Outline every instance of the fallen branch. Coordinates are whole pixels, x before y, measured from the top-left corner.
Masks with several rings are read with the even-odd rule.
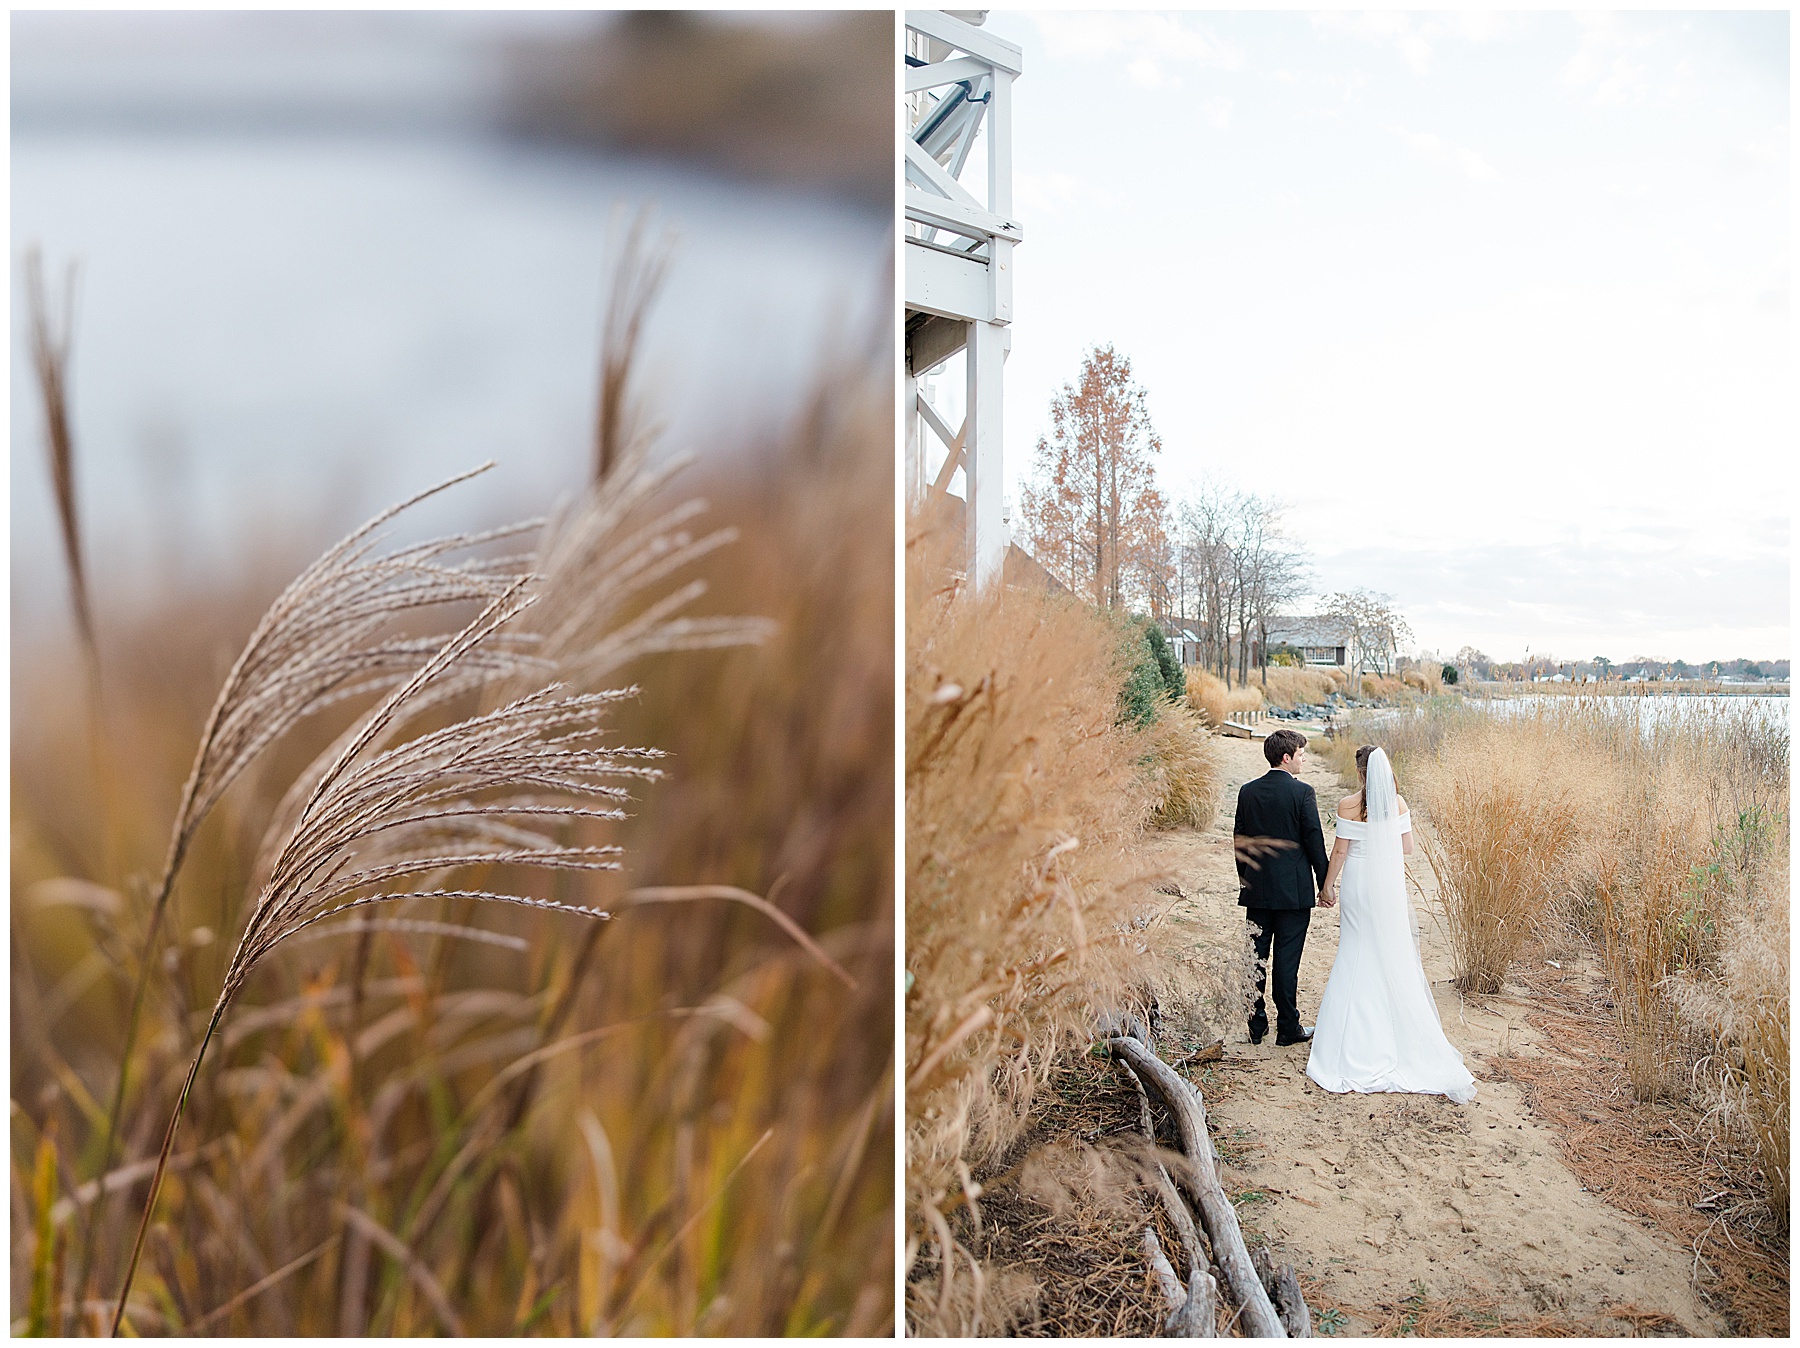
[[[1310,1312],[1306,1306],[1295,1272],[1291,1265],[1285,1264],[1276,1267],[1266,1249],[1259,1246],[1253,1253],[1253,1261],[1264,1285],[1277,1308],[1284,1327],[1291,1338],[1312,1337]]]
[[[1181,1309],[1187,1298],[1186,1291],[1164,1253],[1153,1226],[1146,1225],[1143,1234],[1143,1242],[1146,1255],[1168,1311],[1173,1314]]]
[[[1186,1254],[1190,1271],[1208,1269],[1211,1261],[1196,1228],[1189,1208],[1176,1189],[1165,1166],[1158,1160],[1154,1161],[1157,1193]],[[1132,1083],[1139,1098],[1141,1127],[1148,1142],[1155,1148],[1156,1138],[1147,1095],[1142,1082],[1128,1063],[1115,1059],[1116,1064]]]
[[[1217,1303],[1217,1285],[1210,1273],[1197,1268],[1191,1272],[1187,1300],[1183,1307],[1172,1316],[1165,1326],[1164,1333],[1166,1337],[1217,1337],[1215,1307]]]
[[[1225,1056],[1223,1040],[1218,1040],[1175,1061],[1170,1065],[1178,1069],[1187,1066],[1196,1066],[1208,1063],[1222,1062]]]
[[[1238,1305],[1245,1330],[1250,1337],[1286,1338],[1287,1332],[1250,1257],[1235,1212],[1221,1185],[1199,1091],[1135,1038],[1115,1036],[1108,1040],[1108,1048],[1159,1094],[1174,1119],[1187,1165],[1181,1168],[1181,1182],[1199,1211],[1228,1292]]]
[[[1210,1274],[1197,1265],[1191,1269],[1188,1286],[1184,1289],[1163,1251],[1152,1226],[1146,1226],[1144,1233],[1145,1251],[1169,1312],[1163,1331],[1164,1337],[1216,1337],[1216,1283]]]

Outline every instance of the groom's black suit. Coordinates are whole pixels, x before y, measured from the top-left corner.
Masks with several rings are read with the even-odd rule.
[[[1303,1031],[1297,1008],[1297,975],[1317,888],[1323,888],[1328,862],[1314,789],[1283,769],[1273,767],[1266,775],[1244,784],[1239,793],[1233,831],[1240,886],[1239,904],[1246,908],[1256,954],[1256,998],[1249,1019],[1250,1036],[1258,1041],[1268,1031],[1263,991],[1273,946],[1272,994],[1277,1010],[1277,1039],[1298,1041]]]

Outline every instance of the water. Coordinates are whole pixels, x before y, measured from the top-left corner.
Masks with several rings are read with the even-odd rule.
[[[1674,694],[1578,697],[1566,695],[1528,694],[1511,697],[1463,699],[1451,706],[1504,717],[1575,711],[1579,708],[1598,708],[1606,715],[1636,723],[1647,741],[1657,732],[1687,724],[1710,731],[1745,730],[1773,745],[1785,744],[1791,735],[1790,700],[1786,695]],[[1407,707],[1352,713],[1358,724],[1371,727],[1386,725],[1403,735],[1410,731],[1409,718],[1425,718],[1432,709],[1417,704]]]
[[[1601,707],[1610,714],[1634,718],[1647,732],[1662,726],[1705,717],[1723,717],[1728,719],[1767,720],[1787,725],[1790,715],[1790,699],[1787,695],[1674,693],[1637,696],[1597,696],[1579,699],[1583,704]],[[1560,705],[1571,705],[1578,699],[1565,695],[1528,694],[1510,698],[1468,699],[1468,705],[1503,714],[1517,714]]]
[[[891,311],[890,220],[880,212],[666,166],[523,146],[469,131],[354,134],[294,130],[239,133],[25,127],[12,140],[14,247],[42,244],[55,290],[64,259],[81,260],[71,387],[82,503],[102,604],[161,567],[225,567],[252,532],[277,527],[323,537],[430,482],[491,457],[504,470],[475,496],[440,507],[420,528],[541,510],[557,492],[579,481],[588,455],[606,231],[618,203],[654,202],[681,242],[645,342],[645,390],[673,448],[713,452],[795,412],[823,356],[858,342]],[[12,493],[15,623],[61,610],[64,584],[27,349],[15,340]],[[23,333],[23,288],[15,285],[15,333]]]

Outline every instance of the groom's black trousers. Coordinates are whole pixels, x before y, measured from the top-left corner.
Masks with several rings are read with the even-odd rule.
[[[1272,949],[1273,958],[1272,995],[1277,1014],[1277,1039],[1298,1039],[1303,1029],[1297,1006],[1297,979],[1311,912],[1309,908],[1268,909],[1248,907],[1244,910],[1249,923],[1255,954],[1254,978],[1256,995],[1249,1019],[1249,1031],[1254,1038],[1266,1035],[1268,1027],[1264,996]]]

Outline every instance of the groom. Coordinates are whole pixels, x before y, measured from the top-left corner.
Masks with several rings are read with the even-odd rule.
[[[1281,729],[1266,736],[1263,750],[1271,771],[1240,788],[1234,823],[1234,849],[1240,882],[1239,904],[1245,908],[1255,950],[1256,998],[1249,1019],[1250,1043],[1260,1044],[1268,1029],[1263,993],[1270,955],[1273,946],[1272,994],[1277,1010],[1277,1046],[1309,1041],[1313,1032],[1301,1024],[1297,1006],[1297,975],[1317,888],[1323,889],[1328,862],[1314,790],[1296,776],[1306,759],[1306,738],[1295,730]],[[1331,907],[1331,898],[1319,899],[1321,906]]]

